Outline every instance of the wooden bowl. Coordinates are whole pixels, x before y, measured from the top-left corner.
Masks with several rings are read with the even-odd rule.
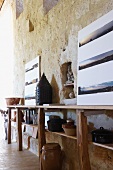
[[[75,136],[76,134],[76,126],[74,125],[63,124],[62,127],[65,133],[66,134],[70,136]]]
[[[8,105],[15,105],[19,104],[20,100],[21,99],[16,97],[12,97],[10,98],[5,98],[7,106]]]

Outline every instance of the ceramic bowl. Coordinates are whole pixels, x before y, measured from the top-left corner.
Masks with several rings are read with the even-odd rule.
[[[65,133],[66,134],[70,136],[75,136],[76,134],[76,126],[74,125],[70,125],[70,126],[67,124],[63,124],[62,127]]]
[[[19,104],[20,100],[21,99],[16,97],[12,97],[10,98],[5,98],[7,106],[8,105],[15,105]]]

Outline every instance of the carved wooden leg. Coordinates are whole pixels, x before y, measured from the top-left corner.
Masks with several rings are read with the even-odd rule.
[[[11,110],[12,109],[8,108],[8,144],[11,144]]]
[[[79,160],[80,166],[80,170],[91,170],[89,157],[88,148],[88,135],[87,122],[87,118],[82,111],[78,110],[77,113],[77,144],[78,150]]]
[[[18,150],[21,151],[22,151],[22,131],[21,118],[21,110],[19,109],[17,109],[16,119],[17,125],[17,138]]]
[[[39,154],[40,166],[40,170],[43,170],[41,160],[41,150],[43,146],[46,142],[45,133],[45,114],[43,110],[44,109],[39,108],[38,111],[38,144],[39,148],[38,146],[39,150]]]

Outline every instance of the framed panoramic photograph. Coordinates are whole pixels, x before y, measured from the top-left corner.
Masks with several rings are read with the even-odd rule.
[[[40,64],[41,60],[40,56],[37,56],[36,58],[32,60],[27,63],[26,62],[25,69],[25,105],[36,105],[36,97],[34,96],[36,96],[35,92],[36,94],[36,86],[40,79],[41,73]]]
[[[77,105],[113,105],[113,16],[113,11],[110,11],[109,13],[103,16],[97,20],[86,27],[79,31],[78,38],[78,67],[77,88]]]

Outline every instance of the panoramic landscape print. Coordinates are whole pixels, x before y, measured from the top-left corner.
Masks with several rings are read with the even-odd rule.
[[[79,70],[80,70],[94,66],[100,64],[113,60],[113,50],[108,52],[107,52],[94,57],[90,58],[79,63]]]
[[[109,92],[113,91],[113,81],[109,81],[111,82],[105,82],[100,84],[96,84],[92,86],[86,87],[78,87],[78,95],[88,94],[97,93],[105,92]]]
[[[80,40],[79,44],[79,48],[80,47],[98,38],[105,35],[106,34],[112,31],[113,31],[113,21],[110,22],[106,24],[102,27],[93,32],[84,38],[82,39],[84,40]]]
[[[78,59],[77,86],[77,105],[113,105],[113,13],[109,13],[104,16],[98,19],[92,23],[81,30],[79,31],[78,36]]]

